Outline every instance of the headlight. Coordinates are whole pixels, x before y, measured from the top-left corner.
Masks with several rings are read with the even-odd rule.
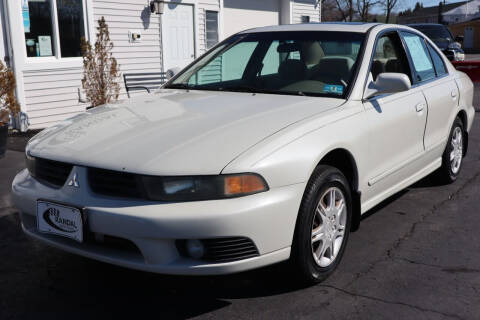
[[[25,153],[25,158],[26,166],[31,176],[34,177],[36,176],[36,159],[30,153],[28,146],[27,147]]]
[[[184,201],[209,200],[229,198],[243,196],[263,192],[268,190],[268,185],[262,177],[256,174],[247,173],[245,174],[211,176],[190,176],[168,177],[160,177],[146,176],[142,177],[143,183],[147,196],[150,200],[163,201]]]

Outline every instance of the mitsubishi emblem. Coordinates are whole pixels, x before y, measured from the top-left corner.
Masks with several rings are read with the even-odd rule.
[[[79,188],[79,185],[77,173],[75,172],[73,175],[72,179],[68,182],[68,186],[72,186],[76,188]]]

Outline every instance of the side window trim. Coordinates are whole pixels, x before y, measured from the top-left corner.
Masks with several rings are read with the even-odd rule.
[[[415,70],[411,56],[406,44],[402,35],[402,30],[397,29],[396,32],[399,38],[402,45],[402,48],[404,52],[407,59],[410,70],[410,79],[412,83],[410,84],[413,86],[418,83],[416,70]]]
[[[437,80],[438,78],[435,66],[427,45],[425,42],[425,38],[419,34],[415,32],[413,32],[409,30],[399,30],[400,37],[404,47],[406,50],[408,60],[410,65],[411,71],[414,75],[413,80],[412,87],[415,87],[423,85],[433,81]],[[411,56],[403,36],[406,33],[408,33],[419,37],[425,44],[431,64],[435,74],[435,77],[431,79],[421,81],[420,79],[419,81],[419,76],[414,66],[412,57]]]
[[[409,65],[410,79],[415,80],[413,67],[410,58],[409,54],[405,47],[405,44],[401,35],[398,28],[389,28],[379,32],[376,36],[373,48],[370,56],[368,70],[364,83],[363,90],[365,92],[371,72],[371,68],[372,68],[379,39],[386,35],[390,34],[395,34],[399,37],[401,44]],[[412,85],[413,87],[413,82]]]
[[[442,65],[443,65],[445,72],[444,74],[439,75],[438,73],[436,64],[434,62],[433,65],[435,70],[436,76],[436,78],[441,78],[449,75],[449,72],[444,60],[443,55],[443,54],[439,52],[437,48],[435,48],[435,46],[429,43],[429,41],[425,38],[424,37],[424,41],[427,47],[430,57],[432,61],[434,60],[431,53],[430,48],[440,57]]]
[[[416,86],[420,84],[422,82],[418,80],[418,74],[414,66],[412,58],[408,49],[405,41],[403,36],[404,30],[398,30],[398,33],[400,37],[402,44],[403,47],[406,53],[409,63],[412,75],[412,86]]]

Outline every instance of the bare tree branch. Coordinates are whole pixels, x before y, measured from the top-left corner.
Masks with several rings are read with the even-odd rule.
[[[382,4],[384,9],[386,13],[385,23],[389,23],[390,18],[393,10],[397,5],[399,1],[400,0],[384,0]]]
[[[361,21],[368,21],[369,15],[370,10],[374,7],[380,2],[376,0],[357,0],[357,11],[359,15]]]

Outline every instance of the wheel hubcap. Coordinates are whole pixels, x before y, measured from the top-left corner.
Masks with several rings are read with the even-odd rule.
[[[327,267],[335,260],[342,245],[344,238],[347,215],[345,198],[342,192],[339,188],[333,187],[328,189],[320,196],[313,219],[312,228],[312,233],[311,242],[312,252],[315,262],[321,267]]]
[[[450,155],[451,169],[454,174],[457,174],[460,168],[460,166],[462,161],[463,153],[463,138],[462,131],[460,127],[456,127],[453,132],[451,141],[452,149]]]

